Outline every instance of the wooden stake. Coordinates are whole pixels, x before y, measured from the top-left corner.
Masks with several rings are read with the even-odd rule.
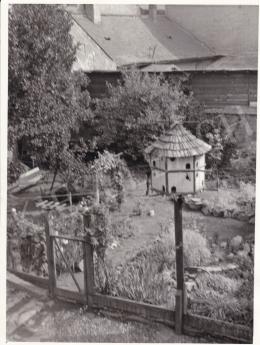
[[[55,259],[54,246],[53,237],[51,237],[51,233],[49,228],[48,213],[44,216],[45,226],[46,241],[47,253],[48,263],[49,283],[49,293],[52,299],[53,298],[55,297],[55,293],[54,293],[56,286],[56,264]]]
[[[174,202],[175,224],[175,236],[176,258],[176,266],[177,288],[176,298],[175,315],[175,329],[177,334],[182,334],[183,327],[184,301],[184,275],[183,252],[183,242],[182,219],[182,213],[183,197],[179,196],[174,198]]]
[[[94,293],[94,286],[95,288],[94,279],[94,271],[93,252],[93,248],[91,244],[90,236],[88,234],[85,236],[85,240],[83,243],[83,251],[84,273],[84,288],[86,300],[87,305],[90,307],[92,306],[92,296]],[[89,228],[89,220],[88,218],[84,216],[84,224],[85,228]]]

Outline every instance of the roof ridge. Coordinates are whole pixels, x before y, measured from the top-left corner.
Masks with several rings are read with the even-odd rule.
[[[79,22],[74,18],[74,14],[70,14],[72,18],[72,19],[85,33],[101,50],[114,62],[115,62],[114,58],[100,45],[98,41],[93,38],[92,35],[89,34],[89,32],[87,32]],[[82,14],[76,14],[76,16],[84,16],[88,21],[89,19],[87,17]]]

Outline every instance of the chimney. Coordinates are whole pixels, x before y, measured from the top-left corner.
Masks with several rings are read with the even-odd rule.
[[[77,12],[84,15],[95,24],[97,24],[101,22],[101,15],[100,10],[97,4],[81,4],[77,6]]]
[[[149,17],[152,21],[156,21],[157,13],[157,6],[153,4],[151,5],[149,5]]]

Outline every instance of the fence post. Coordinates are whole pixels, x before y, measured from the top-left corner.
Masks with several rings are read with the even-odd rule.
[[[176,294],[175,315],[175,330],[177,334],[182,334],[183,330],[183,319],[184,311],[186,308],[186,302],[185,298],[186,298],[184,282],[184,275],[183,252],[183,242],[182,219],[182,214],[183,198],[180,194],[180,196],[174,198],[174,204],[175,226],[175,237],[176,259],[176,266],[177,288]]]
[[[91,307],[92,305],[92,296],[94,293],[94,272],[93,251],[93,247],[91,243],[91,240],[89,235],[85,235],[85,240],[83,243],[83,251],[84,273],[84,289],[86,301],[88,306]],[[89,219],[84,214],[84,226],[88,228],[89,226]]]
[[[48,213],[44,215],[45,224],[46,244],[47,252],[48,266],[49,286],[49,293],[52,299],[55,295],[56,279],[56,264],[55,260],[54,243],[53,238],[50,231],[48,217]]]

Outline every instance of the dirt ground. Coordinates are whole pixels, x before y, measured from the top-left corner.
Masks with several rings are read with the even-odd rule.
[[[124,263],[133,258],[143,249],[153,243],[160,233],[162,227],[169,223],[170,219],[174,220],[174,207],[173,202],[166,197],[157,195],[145,196],[145,183],[139,183],[136,187],[128,190],[126,194],[125,202],[123,203],[120,211],[117,211],[112,214],[112,222],[129,217],[138,203],[141,203],[141,208],[143,212],[141,216],[130,216],[133,228],[132,234],[127,238],[118,239],[116,245],[107,249],[107,262],[113,266],[124,265]],[[203,232],[208,239],[217,235],[220,241],[230,239],[237,235],[241,235],[245,239],[254,237],[254,225],[231,218],[221,218],[210,216],[206,216],[198,211],[192,211],[184,207],[183,212],[183,227],[190,228],[194,225]],[[69,274],[65,274],[59,277],[58,286],[76,290],[76,286]],[[83,287],[83,273],[76,273],[76,278],[80,286]],[[154,210],[156,214],[152,217],[146,214],[150,210]]]
[[[121,240],[116,248],[112,249],[108,249],[108,256],[115,267],[116,265],[121,264],[137,254],[140,249],[145,248],[148,244],[153,242],[161,231],[161,227],[167,224],[171,218],[174,219],[174,205],[167,197],[159,196],[145,196],[145,183],[140,183],[136,189],[127,191],[126,200],[122,207],[121,211],[113,213],[113,218],[127,216],[132,213],[138,202],[140,202],[143,213],[141,216],[135,216],[131,217],[134,225],[134,235],[128,238]],[[183,213],[183,227],[190,227],[194,224],[203,232],[208,239],[217,235],[220,241],[230,239],[239,234],[244,238],[246,238],[254,236],[254,225],[253,225],[230,218],[221,218],[210,216],[204,216],[201,212],[188,210],[184,206]],[[156,214],[152,217],[146,214],[150,210],[154,210]]]

